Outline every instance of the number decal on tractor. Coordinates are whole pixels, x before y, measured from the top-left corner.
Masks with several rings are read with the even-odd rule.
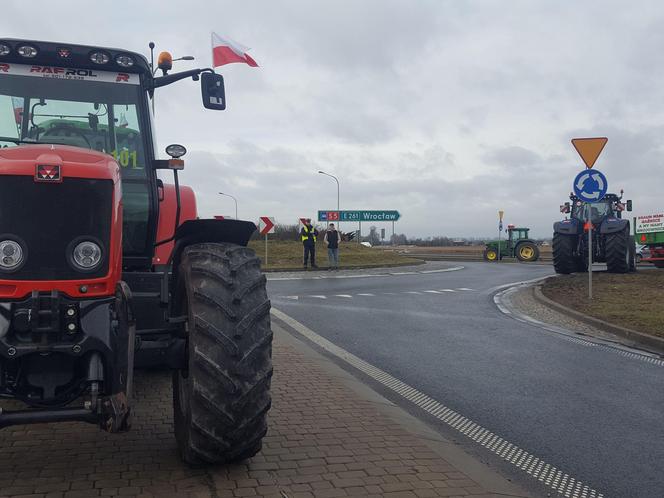
[[[123,149],[119,151],[115,150],[111,151],[111,154],[119,165],[123,168],[140,169],[144,169],[138,166],[137,157],[137,151],[135,150],[130,152],[128,149]]]

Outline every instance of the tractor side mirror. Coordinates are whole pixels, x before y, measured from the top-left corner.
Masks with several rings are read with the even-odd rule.
[[[219,110],[225,110],[226,106],[224,83],[223,77],[222,75],[210,72],[203,72],[201,75],[201,88],[203,105],[206,109]]]
[[[627,200],[626,203],[626,210],[629,212],[633,211],[632,210],[632,200]]]

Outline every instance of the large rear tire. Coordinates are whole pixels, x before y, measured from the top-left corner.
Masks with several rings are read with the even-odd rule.
[[[625,273],[629,272],[632,266],[631,261],[633,257],[630,250],[630,239],[628,229],[622,231],[605,235],[605,256],[607,267],[607,271],[611,273]]]
[[[240,461],[253,456],[261,449],[262,439],[267,431],[267,413],[271,405],[270,387],[272,372],[271,350],[272,338],[265,276],[260,271],[260,261],[250,249],[232,244],[220,243],[206,243],[188,246],[184,251],[179,269],[181,284],[176,296],[184,314],[188,314],[188,369],[174,372],[173,381],[175,434],[183,461],[194,465]]]
[[[523,242],[518,244],[515,250],[516,256],[517,259],[522,262],[534,262],[538,260],[539,256],[539,249],[534,243],[530,242]]]
[[[552,244],[553,260],[555,272],[561,274],[569,274],[579,270],[583,265],[580,257],[574,255],[577,243],[577,236],[554,233]]]

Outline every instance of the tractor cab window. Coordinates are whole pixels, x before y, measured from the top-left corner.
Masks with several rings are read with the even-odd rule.
[[[599,222],[612,213],[610,204],[606,202],[601,202],[597,203],[582,203],[575,205],[573,215],[573,217],[583,222],[587,221],[589,212],[593,223]]]
[[[0,95],[0,146],[12,146],[21,143],[46,143],[70,145],[94,150],[112,155],[121,167],[123,177],[143,177],[146,160],[140,130],[136,104],[117,104],[51,99],[40,97],[27,98],[15,96]],[[23,111],[25,106],[29,108],[28,112]]]

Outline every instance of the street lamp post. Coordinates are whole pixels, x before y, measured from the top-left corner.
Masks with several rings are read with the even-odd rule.
[[[233,196],[229,194],[221,192],[218,193],[221,195],[227,196],[233,199],[235,203],[235,218],[237,221],[238,217],[238,210],[237,199]]]
[[[339,181],[337,177],[328,173],[319,170],[318,173],[321,174],[328,176],[332,178],[336,181],[337,187],[337,211],[339,214],[339,219],[337,223],[337,224],[340,230],[341,215],[340,212],[340,190]]]

